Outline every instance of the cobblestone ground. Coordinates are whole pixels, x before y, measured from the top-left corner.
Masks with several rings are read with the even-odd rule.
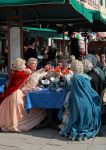
[[[101,130],[101,131],[103,134],[103,136],[99,135],[93,139],[91,139],[84,141],[78,141],[74,142],[60,136],[58,132],[54,130],[47,128],[49,129],[36,130],[32,130],[28,132],[22,133],[6,133],[0,132],[0,150],[106,150],[106,126],[103,126]]]

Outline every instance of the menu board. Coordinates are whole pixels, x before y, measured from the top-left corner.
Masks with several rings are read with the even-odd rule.
[[[14,60],[19,57],[21,57],[21,46],[20,39],[21,37],[20,36],[21,32],[20,27],[11,27],[10,30],[10,67],[12,70],[13,66]]]

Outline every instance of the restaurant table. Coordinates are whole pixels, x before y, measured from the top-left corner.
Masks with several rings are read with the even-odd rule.
[[[5,91],[8,80],[8,77],[3,74],[0,74],[0,94],[1,94]]]
[[[39,108],[46,109],[47,115],[47,119],[48,117],[47,121],[49,125],[49,127],[57,129],[58,127],[57,123],[55,122],[58,122],[58,118],[60,120],[62,119],[62,115],[64,107],[62,106],[64,106],[64,102],[66,95],[67,92],[64,88],[62,91],[50,90],[47,88],[42,88],[41,90],[31,91],[27,94],[26,99],[26,109],[27,113],[29,113],[31,108]]]
[[[0,85],[0,93],[1,95],[4,91],[5,87],[4,85]]]
[[[55,90],[50,90],[47,88],[41,88],[43,89],[32,91],[31,91],[27,94],[26,99],[26,110],[28,111],[32,108],[38,108],[53,109],[61,109],[63,107],[64,99],[65,101],[66,92],[68,92],[64,89],[61,91],[60,92]]]
[[[7,81],[8,80],[4,77],[0,77],[0,85],[6,85]]]
[[[6,78],[8,81],[8,73],[0,73],[0,78],[3,77],[1,78]]]

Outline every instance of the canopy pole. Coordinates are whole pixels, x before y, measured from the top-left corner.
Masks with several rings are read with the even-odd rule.
[[[65,27],[63,23],[63,51],[65,51],[65,35],[64,37]]]

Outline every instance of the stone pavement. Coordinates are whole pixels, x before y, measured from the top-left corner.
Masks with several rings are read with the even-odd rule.
[[[53,130],[48,128],[49,129],[36,130],[32,130],[28,132],[22,133],[6,133],[0,132],[0,150],[106,150],[106,126],[103,126],[102,129],[103,136],[102,137],[98,136],[93,139],[91,139],[84,141],[71,141],[68,139],[60,136],[57,131]]]

